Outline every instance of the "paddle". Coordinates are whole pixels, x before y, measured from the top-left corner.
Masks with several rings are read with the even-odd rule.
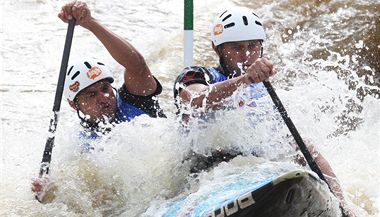
[[[314,160],[312,156],[306,146],[298,131],[290,118],[287,113],[282,103],[276,93],[274,89],[269,81],[263,81],[263,83],[267,90],[284,121],[291,133],[300,149],[306,160],[309,166],[319,177],[321,179],[326,183],[329,188],[331,192],[333,192],[331,187],[328,183],[325,177],[320,168]],[[340,206],[342,213],[343,217],[349,216],[344,211],[342,206]]]
[[[326,180],[318,165],[316,163],[308,150],[301,137],[298,131],[290,118],[287,113],[282,103],[276,93],[274,89],[269,81],[263,81],[263,83],[267,90],[284,121],[291,133],[300,149],[306,160],[309,166],[312,170],[313,171],[318,174],[319,178],[325,181],[326,183]]]
[[[69,57],[72,41],[75,24],[75,19],[71,19],[68,23],[68,27],[66,37],[61,65],[57,86],[56,91],[53,108],[54,117],[50,121],[49,131],[49,135],[46,142],[40,167],[39,177],[41,178],[44,175],[49,173],[49,169],[51,160],[52,152],[54,144],[55,134],[56,129],[58,120],[58,116],[60,109],[65,80],[65,74],[66,74]]]

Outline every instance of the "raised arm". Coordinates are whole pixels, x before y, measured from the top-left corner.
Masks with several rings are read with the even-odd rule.
[[[124,82],[128,90],[131,94],[145,96],[149,95],[155,92],[157,84],[150,71],[142,55],[128,42],[108,29],[91,16],[91,12],[86,3],[78,1],[74,1],[63,6],[61,11],[58,16],[58,17],[65,22],[72,18],[77,19],[77,24],[91,31],[101,42],[106,48],[113,58],[120,64],[125,67]]]

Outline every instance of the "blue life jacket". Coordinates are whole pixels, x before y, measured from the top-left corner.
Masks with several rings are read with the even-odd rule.
[[[134,106],[127,102],[123,100],[122,99],[119,93],[116,94],[116,99],[118,111],[115,118],[117,123],[123,122],[130,121],[136,117],[143,114],[147,114],[146,112],[139,108],[135,106]]]

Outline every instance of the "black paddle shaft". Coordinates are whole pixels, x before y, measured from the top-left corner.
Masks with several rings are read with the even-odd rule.
[[[282,103],[276,93],[273,87],[269,81],[264,81],[263,83],[267,90],[284,121],[291,133],[300,149],[306,160],[309,166],[312,170],[313,171],[318,174],[319,178],[325,181],[326,183],[326,180],[321,170],[314,160],[303,141],[298,131],[290,118],[287,113]]]
[[[54,117],[50,121],[49,131],[49,135],[46,142],[41,164],[40,168],[39,177],[41,177],[45,174],[49,174],[49,168],[51,160],[52,152],[54,144],[55,134],[56,129],[58,120],[58,114],[60,110],[61,103],[65,80],[65,76],[67,69],[69,58],[72,41],[74,31],[75,23],[75,19],[71,19],[68,23],[68,27],[66,37],[63,54],[57,86],[56,91],[53,108]]]
[[[287,113],[282,103],[276,93],[273,87],[269,81],[263,81],[263,83],[267,90],[284,121],[291,133],[300,149],[306,160],[309,166],[319,177],[321,179],[326,183],[329,188],[331,192],[333,192],[331,186],[328,184],[326,179],[321,170],[314,160],[303,141],[298,131],[290,118]],[[340,208],[342,213],[342,217],[348,217],[348,216],[342,206],[340,204]]]

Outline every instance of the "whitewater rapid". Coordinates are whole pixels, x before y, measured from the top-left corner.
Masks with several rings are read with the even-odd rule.
[[[0,216],[154,216],[154,208],[176,196],[183,195],[222,181],[217,178],[233,172],[237,175],[250,174],[257,178],[281,173],[299,167],[288,160],[294,143],[280,117],[270,105],[270,98],[256,111],[259,115],[248,119],[244,109],[219,114],[214,122],[207,124],[195,122],[190,133],[184,135],[175,112],[172,89],[175,78],[182,68],[182,30],[183,2],[173,0],[155,1],[88,1],[94,16],[108,27],[128,40],[145,56],[153,74],[160,80],[164,88],[160,100],[168,119],[153,119],[143,116],[129,123],[120,124],[107,136],[95,143],[95,151],[91,154],[81,154],[77,134],[81,129],[76,113],[63,100],[61,109],[51,167],[51,175],[56,187],[50,203],[41,204],[35,200],[30,191],[31,179],[37,176],[48,129],[67,25],[61,22],[56,16],[64,2],[43,0],[28,0],[16,1],[6,0],[2,2],[1,36],[0,118],[1,122],[0,155]],[[339,180],[348,203],[358,216],[379,217],[380,203],[380,150],[379,53],[380,42],[377,35],[379,27],[379,3],[375,1],[318,1],[306,2],[289,0],[273,1],[224,0],[219,1],[195,2],[194,60],[196,64],[210,66],[218,64],[208,36],[212,19],[218,11],[231,5],[251,6],[262,17],[268,38],[264,45],[264,56],[272,60],[278,72],[271,81],[294,123],[305,141],[314,144],[330,163]],[[214,171],[202,173],[197,179],[188,174],[189,165],[182,161],[192,149],[206,155],[214,148],[235,148],[247,153],[253,151],[260,152],[262,157],[240,157],[229,163],[222,163]],[[120,87],[122,80],[122,70],[92,34],[76,26],[70,60],[86,56],[101,58],[113,69],[116,87]]]

